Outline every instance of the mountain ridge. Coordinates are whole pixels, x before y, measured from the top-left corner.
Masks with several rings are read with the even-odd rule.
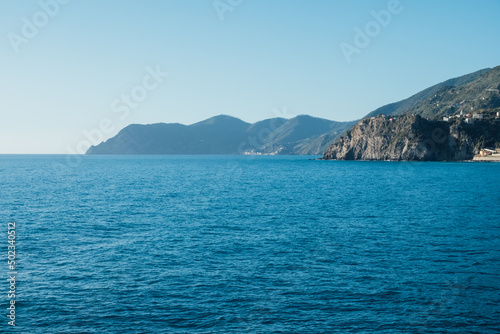
[[[405,99],[382,106],[367,114],[364,118],[376,116],[379,114],[392,115],[401,115],[407,112],[423,100],[428,98],[444,87],[450,86],[453,87],[458,87],[473,81],[483,74],[491,71],[491,68],[486,68],[462,76],[446,80],[442,82],[427,88]]]
[[[500,65],[490,70],[480,73],[475,79],[458,86],[442,86],[426,98],[420,101],[402,115],[385,115],[381,114],[363,119],[342,137],[328,148],[323,157],[326,160],[400,160],[443,161],[470,160],[484,148],[488,147],[496,149],[500,147]]]
[[[92,155],[107,154],[113,155],[170,154],[303,154],[321,155],[331,142],[338,136],[349,128],[354,122],[338,122],[306,115],[300,115],[290,119],[274,118],[263,120],[252,124],[235,117],[227,115],[219,115],[188,125],[176,123],[159,123],[143,125],[137,124],[131,124],[120,131],[117,135],[98,145],[90,147],[86,154]],[[331,132],[331,141],[314,145],[305,150],[300,144],[312,142],[326,132]]]
[[[288,119],[278,117],[250,123],[229,115],[218,115],[189,125],[176,123],[132,124],[121,130],[116,136],[88,149],[87,154],[212,154],[282,154],[321,155],[359,121],[338,122],[307,115],[301,115]],[[427,118],[433,118],[455,114],[459,111],[467,113],[474,110],[500,108],[500,65],[491,69],[485,69],[447,80],[423,90],[403,100],[382,106],[367,114],[366,118],[372,118],[380,114],[399,116],[409,113]]]

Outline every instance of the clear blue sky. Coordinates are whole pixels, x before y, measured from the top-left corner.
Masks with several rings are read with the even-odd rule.
[[[232,9],[224,12],[221,19],[211,0],[74,0],[46,10],[53,16],[44,13],[39,1],[30,0],[16,1],[0,1],[0,92],[0,153],[67,153],[67,147],[75,147],[84,137],[81,131],[97,129],[104,118],[109,120],[115,129],[104,136],[108,138],[130,123],[178,122],[188,124],[219,114],[227,114],[252,122],[272,117],[305,114],[341,121],[358,119],[379,106],[405,98],[433,84],[484,68],[500,65],[500,1],[402,0],[387,24],[377,26],[371,13],[387,9],[391,1],[314,0],[242,0],[220,0]],[[139,95],[148,66],[170,74],[159,86],[149,77],[147,96],[125,117],[125,112],[116,113],[119,104],[111,105],[134,88]],[[355,27],[369,30],[372,36],[368,46],[360,44],[349,63],[339,46],[344,43],[355,46]],[[39,30],[35,33],[28,27],[32,24]],[[42,0],[41,3],[48,3],[58,0]]]

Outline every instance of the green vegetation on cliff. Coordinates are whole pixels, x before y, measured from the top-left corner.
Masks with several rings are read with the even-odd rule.
[[[452,160],[470,160],[483,147],[500,147],[500,120],[497,113],[500,112],[500,66],[492,69],[479,71],[432,87],[406,100],[380,108],[359,122],[325,152],[324,159],[356,160],[431,160],[435,161]],[[445,115],[447,122],[440,121]],[[384,111],[392,116],[382,115]]]

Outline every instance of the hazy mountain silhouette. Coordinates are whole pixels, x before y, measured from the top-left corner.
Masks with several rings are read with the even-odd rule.
[[[161,123],[146,125],[132,124],[123,129],[114,137],[88,150],[86,154],[105,154],[118,155],[141,154],[145,155],[192,154],[291,154],[320,155],[357,122],[337,122],[305,115],[301,115],[291,119],[277,118],[268,119],[252,124],[243,121],[237,118],[225,115],[219,115],[191,125]],[[500,66],[493,69],[485,69],[440,83],[424,90],[404,100],[383,106],[368,114],[367,118],[380,114],[391,115],[416,114],[429,118],[435,118],[442,115],[455,114],[460,111],[469,112],[476,109],[492,109],[500,106],[499,88]]]
[[[303,115],[290,119],[278,118],[268,119],[252,124],[227,115],[219,115],[191,125],[157,123],[159,124],[141,125],[135,124],[127,126],[114,137],[88,150],[87,154],[135,155],[206,154],[321,154],[336,137],[352,126],[354,122],[336,122],[324,119]],[[319,138],[326,133],[331,133],[331,141],[327,142],[323,139],[320,144],[305,146],[306,143],[310,143]]]

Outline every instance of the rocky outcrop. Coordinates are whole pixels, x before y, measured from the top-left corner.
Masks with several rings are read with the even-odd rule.
[[[396,117],[381,116],[363,119],[327,150],[323,156],[324,160],[376,160],[415,161],[447,161],[468,160],[472,159],[479,149],[484,146],[500,146],[500,122],[482,121],[472,125],[461,122],[450,123],[425,119],[417,115],[408,114]]]

